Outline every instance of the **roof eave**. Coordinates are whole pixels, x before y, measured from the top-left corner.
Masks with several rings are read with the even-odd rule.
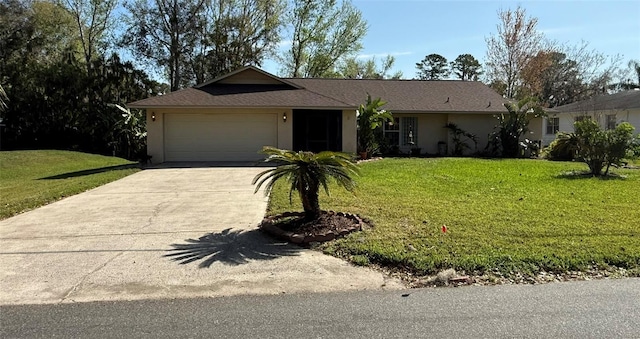
[[[461,111],[439,110],[407,110],[387,109],[393,114],[438,114],[499,114],[507,112],[507,110],[501,111]]]
[[[223,106],[201,105],[133,105],[129,105],[130,108],[141,109],[258,109],[262,108],[277,109],[307,109],[330,110],[355,110],[358,108],[354,106],[289,106],[271,105],[249,106],[243,106],[229,105]]]

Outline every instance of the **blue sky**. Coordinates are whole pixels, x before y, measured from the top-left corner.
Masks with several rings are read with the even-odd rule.
[[[549,39],[573,45],[579,44],[583,40],[589,43],[589,47],[607,55],[621,54],[625,68],[629,59],[640,60],[640,0],[622,1],[618,0],[606,1],[466,1],[396,0],[352,0],[354,5],[361,11],[369,26],[368,34],[363,41],[364,49],[359,53],[363,57],[375,56],[378,60],[389,54],[394,55],[396,59],[394,70],[401,70],[406,78],[413,78],[416,72],[415,64],[431,53],[441,54],[450,61],[454,60],[459,54],[470,53],[483,63],[486,51],[485,38],[495,33],[498,20],[497,12],[501,9],[514,9],[519,5],[526,9],[529,16],[538,18],[538,28]],[[278,74],[278,65],[272,61],[264,65],[265,70]]]

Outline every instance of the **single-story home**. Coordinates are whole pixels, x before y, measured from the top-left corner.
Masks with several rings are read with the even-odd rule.
[[[396,123],[384,126],[384,134],[390,142],[404,152],[409,152],[412,141],[424,153],[436,154],[439,150],[438,144],[446,144],[450,153],[453,147],[446,124],[454,123],[466,131],[477,135],[480,149],[487,144],[488,135],[496,124],[495,114],[505,113],[504,98],[481,82],[456,81],[382,80],[352,79],[280,78],[255,67],[249,66],[199,85],[131,103],[130,108],[146,109],[148,153],[154,162],[183,161],[254,161],[263,157],[257,152],[267,145],[285,149],[317,151],[328,150],[356,153],[357,149],[357,107],[366,102],[367,94],[387,102],[382,108],[392,112]]]
[[[574,122],[587,117],[597,120],[603,128],[612,129],[622,122],[628,122],[636,128],[635,133],[640,133],[640,90],[630,90],[612,94],[606,94],[593,97],[589,99],[555,107],[548,113],[548,117],[544,120],[542,134],[543,145],[548,145],[555,139],[557,132],[574,132]]]

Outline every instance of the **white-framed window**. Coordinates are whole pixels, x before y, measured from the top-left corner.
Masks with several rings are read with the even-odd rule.
[[[394,122],[392,125],[388,124],[384,124],[384,136],[387,141],[389,146],[408,147],[418,144],[418,129],[417,117],[394,117]]]
[[[615,129],[617,124],[617,119],[616,114],[610,114],[606,115],[606,129],[609,130]]]
[[[396,117],[392,118],[394,119],[393,124],[387,124],[389,123],[384,124],[384,136],[390,146],[399,146],[400,134],[400,118]]]
[[[389,146],[397,146],[405,150],[410,147],[418,145],[418,117],[402,117],[400,118],[393,118],[393,125],[385,124],[384,127],[384,136]]]
[[[555,135],[559,130],[559,118],[557,117],[548,117],[546,120],[546,134],[548,134]]]

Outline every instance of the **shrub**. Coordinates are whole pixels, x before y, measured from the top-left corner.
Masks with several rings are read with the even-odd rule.
[[[624,122],[618,125],[615,129],[603,131],[596,121],[587,118],[587,120],[579,121],[574,124],[577,141],[577,155],[579,160],[586,163],[593,175],[607,175],[611,165],[620,165],[623,159],[627,156],[627,152],[633,147],[633,132],[634,128],[631,124]]]
[[[555,140],[551,142],[549,146],[546,151],[545,157],[550,160],[563,161],[573,161],[576,157],[576,153],[578,145],[578,141],[576,135],[573,133],[559,132]]]

